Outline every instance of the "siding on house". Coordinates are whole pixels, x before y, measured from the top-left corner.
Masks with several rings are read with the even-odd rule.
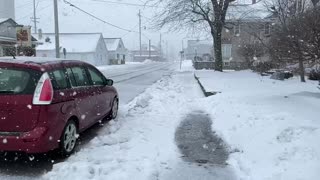
[[[123,63],[127,60],[128,52],[128,51],[125,46],[121,38],[104,38],[104,41],[107,47],[108,51],[109,59],[110,63],[115,64],[119,64]]]
[[[196,56],[202,59],[207,59],[203,57],[205,56],[209,56],[211,60],[212,59],[213,49],[213,43],[212,41],[204,40],[188,40],[187,45],[187,46],[185,54],[186,59],[188,59],[193,60]]]
[[[241,6],[231,6],[228,11],[226,18],[226,27],[222,32],[222,45],[223,57],[224,65],[228,67],[241,67],[245,68],[246,62],[245,58],[240,54],[239,49],[247,44],[252,44],[261,45],[261,41],[265,43],[269,40],[270,34],[272,29],[272,25],[275,21],[272,16],[263,2],[254,1],[244,1],[245,3]],[[269,57],[267,53],[264,55],[255,59],[255,60],[260,61],[268,61]]]
[[[14,47],[15,43],[16,45],[17,39],[16,26],[18,25],[16,22],[9,18],[0,18],[0,56],[4,56],[4,48],[7,47]]]
[[[245,59],[240,53],[240,48],[248,44],[252,44],[261,45],[261,41],[267,42],[270,36],[270,32],[269,25],[273,22],[270,20],[258,20],[254,21],[247,21],[236,22],[238,24],[229,29],[224,29],[222,33],[222,42],[223,56],[223,60],[228,66],[230,62],[231,63],[238,65],[245,63]],[[258,58],[255,60],[264,61],[269,60],[269,56],[266,54]],[[268,30],[264,29],[268,27]]]

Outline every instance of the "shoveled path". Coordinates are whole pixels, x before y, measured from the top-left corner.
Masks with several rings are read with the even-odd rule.
[[[200,111],[198,112],[194,112],[186,116],[186,117],[182,122],[178,128],[175,136],[177,145],[183,155],[184,159],[191,162],[204,163],[219,165],[226,165],[226,161],[229,154],[224,143],[222,139],[218,137],[215,133],[213,133],[211,128],[212,122],[209,116],[204,113]]]

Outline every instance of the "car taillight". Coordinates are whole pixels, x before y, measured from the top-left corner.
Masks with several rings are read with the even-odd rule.
[[[48,74],[46,73],[44,73],[41,77],[36,87],[33,99],[33,104],[36,105],[47,105],[51,104],[53,97],[53,88],[51,82],[51,81]]]

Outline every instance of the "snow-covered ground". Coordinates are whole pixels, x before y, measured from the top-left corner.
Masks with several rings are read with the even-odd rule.
[[[320,136],[320,92],[317,88],[317,82],[300,83],[298,78],[282,81],[271,80],[267,77],[262,77],[249,71],[229,72],[197,71],[196,73],[206,90],[223,92],[215,96],[212,96],[203,101],[214,122],[212,128],[219,133],[236,153],[232,153],[228,162],[237,170],[238,179],[259,180],[312,180],[319,179],[320,175],[320,146],[319,142]]]
[[[232,169],[223,167],[209,167],[205,168],[182,160],[180,152],[176,146],[175,141],[175,132],[180,123],[187,114],[196,110],[200,110],[197,102],[204,98],[200,89],[193,76],[193,72],[176,72],[163,78],[149,88],[142,94],[128,104],[121,107],[120,117],[115,121],[110,122],[103,131],[84,148],[64,162],[54,165],[53,170],[44,176],[45,179],[53,180],[62,179],[67,180],[71,179],[84,180],[90,179],[99,180],[125,180],[130,179],[134,180],[171,179],[179,180],[212,179],[232,179]]]
[[[117,121],[113,121],[93,140],[84,148],[65,162],[54,165],[54,169],[43,177],[51,180],[62,179],[101,179],[105,180],[130,179],[136,180],[163,179],[188,179],[192,180],[213,179],[276,180],[288,179],[293,180],[309,180],[317,179],[320,175],[320,147],[318,142],[320,138],[319,103],[320,93],[316,86],[317,82],[300,83],[298,78],[282,81],[271,80],[248,71],[230,72],[196,71],[195,73],[208,91],[221,91],[217,95],[205,98],[202,94],[198,85],[194,79],[191,63],[187,61],[183,63],[183,68],[157,82],[129,104],[122,106],[120,116]],[[204,167],[197,164],[184,162],[181,157],[181,153],[176,146],[174,134],[180,123],[188,113],[200,110],[208,114],[213,121],[212,128],[229,146],[230,154],[227,167]]]
[[[249,71],[232,72],[194,71],[190,61],[185,61],[182,66],[182,71],[177,67],[176,71],[167,70],[160,76],[155,74],[153,80],[157,77],[163,77],[130,102],[121,104],[119,118],[106,124],[102,130],[98,131],[98,135],[67,160],[54,165],[52,170],[37,179],[56,180],[85,180],[89,179],[96,180],[217,180],[312,180],[320,178],[320,147],[318,142],[320,138],[319,104],[320,92],[317,88],[317,82],[300,83],[298,78],[282,81],[278,81],[257,75]],[[212,128],[228,145],[227,149],[230,154],[226,166],[204,164],[186,161],[175,140],[177,131],[186,118],[192,113],[194,118],[199,112],[212,120]],[[138,70],[145,71],[154,65],[137,64],[121,66],[117,70],[105,68],[104,73],[114,75]],[[135,83],[153,75],[151,73],[134,79],[132,83],[124,82],[115,84],[128,91],[135,91]],[[208,91],[217,91],[222,92],[214,96],[205,98],[194,76],[194,72]],[[208,144],[203,144],[200,148],[215,151],[215,149],[208,149]],[[0,179],[17,179],[10,176],[4,177],[0,176]],[[149,86],[150,80],[140,87]]]

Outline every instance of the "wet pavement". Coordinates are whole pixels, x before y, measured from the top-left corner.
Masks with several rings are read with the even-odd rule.
[[[176,132],[175,137],[176,143],[181,152],[183,156],[183,159],[189,162],[193,162],[202,164],[206,164],[223,165],[221,166],[227,165],[226,163],[229,154],[227,150],[226,146],[222,139],[213,132],[211,128],[212,122],[209,116],[203,112],[199,111],[200,112],[194,112],[186,116],[178,128]]]

